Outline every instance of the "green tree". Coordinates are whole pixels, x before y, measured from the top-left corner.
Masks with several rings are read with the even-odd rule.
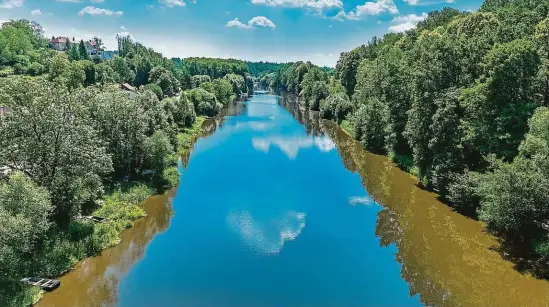
[[[33,257],[39,249],[50,227],[50,216],[52,209],[49,193],[46,189],[38,186],[20,172],[15,172],[10,175],[7,181],[0,182],[0,218],[2,222],[0,226],[0,270],[2,274],[0,278],[0,302],[4,306],[12,306],[6,301],[21,289],[20,279],[31,274],[34,261]]]
[[[386,138],[388,131],[389,111],[387,106],[376,99],[371,99],[359,107],[354,117],[355,125],[354,135],[357,140],[360,140],[364,147],[370,151],[376,153],[384,153],[386,150]]]
[[[22,171],[38,184],[47,188],[51,195],[55,210],[57,221],[66,226],[70,216],[76,214],[82,206],[94,202],[102,191],[101,177],[111,171],[111,158],[106,154],[102,140],[98,138],[97,131],[89,124],[83,102],[89,100],[85,91],[70,92],[60,85],[40,80],[32,81],[25,79],[10,79],[0,83],[1,93],[0,104],[11,106],[14,112],[2,119],[0,129],[0,160],[6,165]]]
[[[89,56],[85,45],[83,40],[81,40],[79,44],[78,50],[79,54],[79,59],[85,60],[89,60]]]
[[[464,90],[461,99],[465,110],[464,127],[466,141],[471,142],[481,154],[494,153],[503,158],[510,159],[516,155],[519,144],[526,131],[528,118],[532,115],[536,105],[532,96],[533,83],[540,63],[539,58],[531,42],[524,40],[517,40],[504,44],[496,44],[486,57],[485,72],[483,79],[472,88]]]
[[[339,124],[351,112],[353,107],[348,97],[345,93],[341,92],[330,95],[325,99],[320,102],[320,113],[323,118],[337,121]]]

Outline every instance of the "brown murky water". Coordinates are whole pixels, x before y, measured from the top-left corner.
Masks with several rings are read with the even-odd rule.
[[[117,287],[120,280],[138,260],[142,258],[148,244],[154,236],[164,231],[168,228],[173,212],[171,206],[174,191],[162,195],[154,196],[143,202],[143,207],[147,213],[146,217],[136,221],[133,227],[123,232],[121,238],[121,242],[116,246],[103,251],[100,255],[86,259],[78,263],[73,271],[59,278],[61,282],[61,287],[51,293],[47,293],[44,297],[36,306],[41,307],[86,307],[115,306],[117,301]]]
[[[350,136],[333,122],[319,119],[317,113],[303,111],[291,102],[287,102],[286,107],[312,134],[325,133],[334,141],[345,166],[348,170],[359,174],[363,185],[373,199],[386,208],[378,213],[376,232],[382,246],[394,244],[399,248],[395,258],[402,266],[401,275],[409,284],[410,295],[419,294],[421,302],[426,306],[503,307],[531,306],[536,307],[549,306],[549,282],[518,272],[512,262],[504,260],[497,250],[499,243],[496,238],[486,233],[484,224],[461,215],[439,201],[436,194],[418,188],[418,180],[400,169],[386,157],[372,154],[364,150],[361,144]]]
[[[437,195],[418,188],[416,179],[399,169],[385,157],[371,154],[365,151],[362,146],[332,122],[318,120],[315,114],[300,112],[298,108],[286,106],[300,122],[305,124],[309,133],[326,133],[335,143],[345,166],[348,170],[359,174],[370,196],[385,208],[378,213],[376,232],[382,246],[395,244],[398,249],[394,259],[402,264],[401,276],[409,283],[410,295],[419,295],[422,303],[429,306],[504,307],[530,306],[535,307],[549,306],[549,282],[520,273],[496,251],[498,244],[497,239],[486,233],[483,224],[463,216],[437,200]],[[171,194],[150,198],[144,205],[149,216],[136,222],[134,227],[124,232],[120,245],[105,251],[99,256],[87,259],[79,263],[73,271],[61,278],[62,286],[52,293],[47,294],[38,306],[45,307],[116,306],[117,297],[116,289],[120,279],[143,255],[147,245],[155,235],[168,228],[172,214],[170,202]],[[222,122],[210,122],[207,130],[211,132]]]

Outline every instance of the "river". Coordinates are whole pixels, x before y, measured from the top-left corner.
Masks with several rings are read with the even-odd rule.
[[[499,245],[496,239],[486,233],[482,224],[458,214],[437,200],[436,195],[418,188],[416,180],[398,168],[385,157],[371,154],[333,123],[319,120],[314,113],[302,112],[288,100],[282,101],[282,107],[277,96],[257,95],[247,101],[241,112],[210,123],[212,135],[199,139],[185,166],[181,168],[181,183],[176,192],[152,198],[144,204],[148,216],[123,233],[121,243],[98,256],[81,261],[72,272],[62,277],[60,289],[46,295],[37,306],[46,307],[114,306],[127,307],[215,306],[247,307],[294,306],[358,307],[373,306],[449,306],[486,307],[549,306],[549,283],[520,273],[496,251]]]

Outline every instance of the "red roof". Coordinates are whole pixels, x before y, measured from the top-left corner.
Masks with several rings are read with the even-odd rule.
[[[67,40],[71,40],[69,38],[65,37],[57,37],[50,41],[50,43],[66,43]]]

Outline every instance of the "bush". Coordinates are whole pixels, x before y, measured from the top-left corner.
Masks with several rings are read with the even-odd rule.
[[[323,118],[337,121],[338,123],[342,121],[352,110],[352,104],[348,97],[345,93],[335,93],[320,102],[320,113]]]
[[[214,94],[207,91],[202,88],[196,88],[186,92],[188,98],[193,104],[197,114],[198,115],[214,116],[218,114],[218,113],[223,105],[218,104],[217,100]]]
[[[159,85],[152,83],[151,83],[143,86],[143,89],[152,91],[157,96],[159,100],[162,100],[164,96],[164,94],[161,87]]]
[[[385,141],[388,134],[389,111],[387,106],[376,99],[371,99],[365,103],[367,104],[362,105],[354,116],[355,120],[355,138],[361,142],[365,148],[374,153],[385,153]]]
[[[39,63],[35,62],[32,62],[27,69],[27,73],[33,76],[36,76],[44,74],[46,71],[46,70],[45,66]]]

